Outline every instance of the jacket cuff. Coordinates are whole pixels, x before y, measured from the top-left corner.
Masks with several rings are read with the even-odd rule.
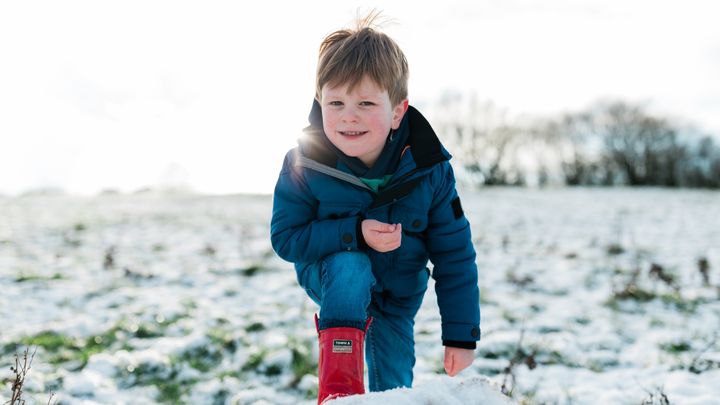
[[[468,324],[464,323],[442,323],[441,330],[442,328],[442,340],[445,341],[468,342],[474,342],[480,340],[480,330],[479,325]]]
[[[477,344],[474,340],[470,342],[462,341],[443,340],[443,346],[474,350],[477,348]]]
[[[353,217],[349,217],[336,220],[338,221],[339,251],[348,251],[357,250],[358,245],[357,242],[356,232],[357,224],[357,219]]]
[[[356,224],[356,232],[357,248],[360,250],[366,251],[370,248],[369,247],[366,242],[363,235],[361,225],[362,222],[365,218],[362,216],[358,216]]]

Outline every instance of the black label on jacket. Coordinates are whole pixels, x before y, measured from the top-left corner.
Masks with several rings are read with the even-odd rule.
[[[451,203],[455,219],[457,219],[461,218],[464,214],[462,206],[461,207],[460,197],[456,197]]]

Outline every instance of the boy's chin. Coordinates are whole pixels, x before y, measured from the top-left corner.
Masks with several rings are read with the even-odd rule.
[[[341,149],[343,148],[338,148],[347,156],[353,158],[357,158],[362,160],[363,153],[362,153],[358,151],[346,150]]]
[[[343,153],[349,157],[358,158],[362,155],[361,154],[356,152],[355,153],[351,151],[343,151]]]
[[[339,145],[335,144],[335,148],[336,147],[344,154],[349,157],[357,157],[361,155],[361,153],[353,148],[349,148],[345,145]]]

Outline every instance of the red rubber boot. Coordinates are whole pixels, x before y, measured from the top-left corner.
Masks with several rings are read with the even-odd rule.
[[[316,327],[319,337],[319,353],[318,376],[319,383],[318,398],[318,404],[340,397],[365,393],[363,376],[364,366],[364,338],[373,318],[368,318],[364,331],[350,327],[337,327],[319,330],[318,318],[315,314]]]

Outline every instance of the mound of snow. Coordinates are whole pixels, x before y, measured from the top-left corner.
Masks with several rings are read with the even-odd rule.
[[[335,405],[387,404],[408,405],[420,404],[429,405],[464,405],[471,404],[494,405],[506,405],[515,403],[499,392],[498,388],[494,387],[487,378],[479,376],[464,379],[452,378],[444,376],[434,380],[428,380],[413,388],[400,388],[382,392],[374,392],[342,398],[330,402]]]

